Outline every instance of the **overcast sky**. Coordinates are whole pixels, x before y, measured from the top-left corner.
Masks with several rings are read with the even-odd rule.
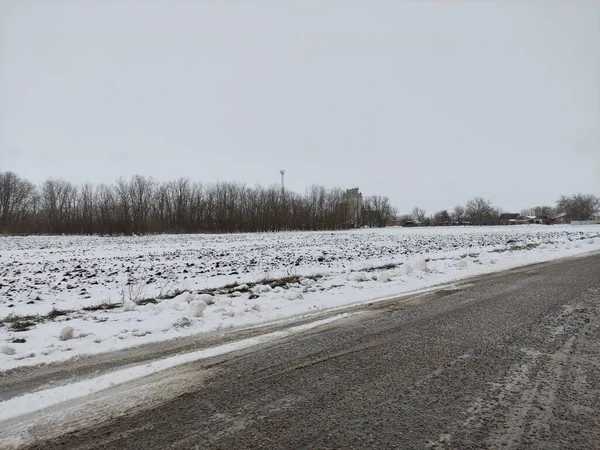
[[[11,170],[35,182],[58,176],[74,182],[108,182],[137,173],[167,180],[183,176],[199,181],[224,180],[266,185],[279,182],[279,168],[287,169],[286,185],[300,192],[313,183],[346,188],[358,186],[365,195],[387,195],[402,213],[418,204],[431,212],[481,195],[510,211],[555,201],[561,193],[600,192],[600,2],[596,0],[480,1],[199,1],[58,1],[0,0],[0,170]]]

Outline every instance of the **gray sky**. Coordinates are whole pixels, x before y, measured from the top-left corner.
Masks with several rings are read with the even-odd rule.
[[[358,185],[365,195],[388,195],[402,213],[418,204],[432,212],[481,195],[510,211],[555,201],[561,193],[600,192],[600,2],[596,0],[532,1],[258,1],[58,1],[0,0],[0,170],[11,170],[37,183],[48,177],[62,177],[74,182],[109,182],[138,173],[164,180],[185,176],[198,181],[224,180],[266,185],[279,182],[279,168],[287,169],[286,186],[299,192],[312,183],[346,188]]]

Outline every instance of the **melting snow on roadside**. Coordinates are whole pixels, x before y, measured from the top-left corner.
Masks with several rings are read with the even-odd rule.
[[[334,232],[216,235],[169,235],[136,237],[0,237],[0,372],[21,366],[65,360],[78,355],[106,352],[157,341],[267,322],[360,302],[372,301],[469,277],[538,262],[600,250],[600,226],[521,226],[513,227],[433,228],[408,229],[396,228]]]
[[[346,313],[284,330],[269,333],[193,352],[185,353],[114,371],[96,377],[83,380],[62,386],[52,387],[38,391],[29,393],[0,402],[0,422],[6,420],[46,408],[77,398],[105,390],[109,388],[160,372],[183,364],[208,358],[270,342],[340,320],[348,316]]]

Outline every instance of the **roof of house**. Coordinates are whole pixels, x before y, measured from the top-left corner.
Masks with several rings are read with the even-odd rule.
[[[536,216],[520,215],[517,218],[517,220],[533,220],[537,217]]]
[[[513,220],[520,216],[520,214],[516,213],[505,213],[501,214],[499,219],[502,220],[509,220],[513,219]]]

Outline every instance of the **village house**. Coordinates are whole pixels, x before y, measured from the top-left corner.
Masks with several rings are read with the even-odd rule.
[[[521,215],[517,213],[504,213],[500,215],[499,220],[499,224],[502,225],[515,225],[517,224],[516,220]]]
[[[500,225],[513,225],[536,224],[551,224],[551,219],[545,216],[534,216],[524,215],[516,213],[504,213],[500,215],[499,222]]]
[[[571,223],[571,217],[566,213],[562,213],[552,218],[552,224],[567,224]]]
[[[532,216],[520,215],[515,219],[517,225],[518,224],[532,224],[535,222],[536,216]]]

